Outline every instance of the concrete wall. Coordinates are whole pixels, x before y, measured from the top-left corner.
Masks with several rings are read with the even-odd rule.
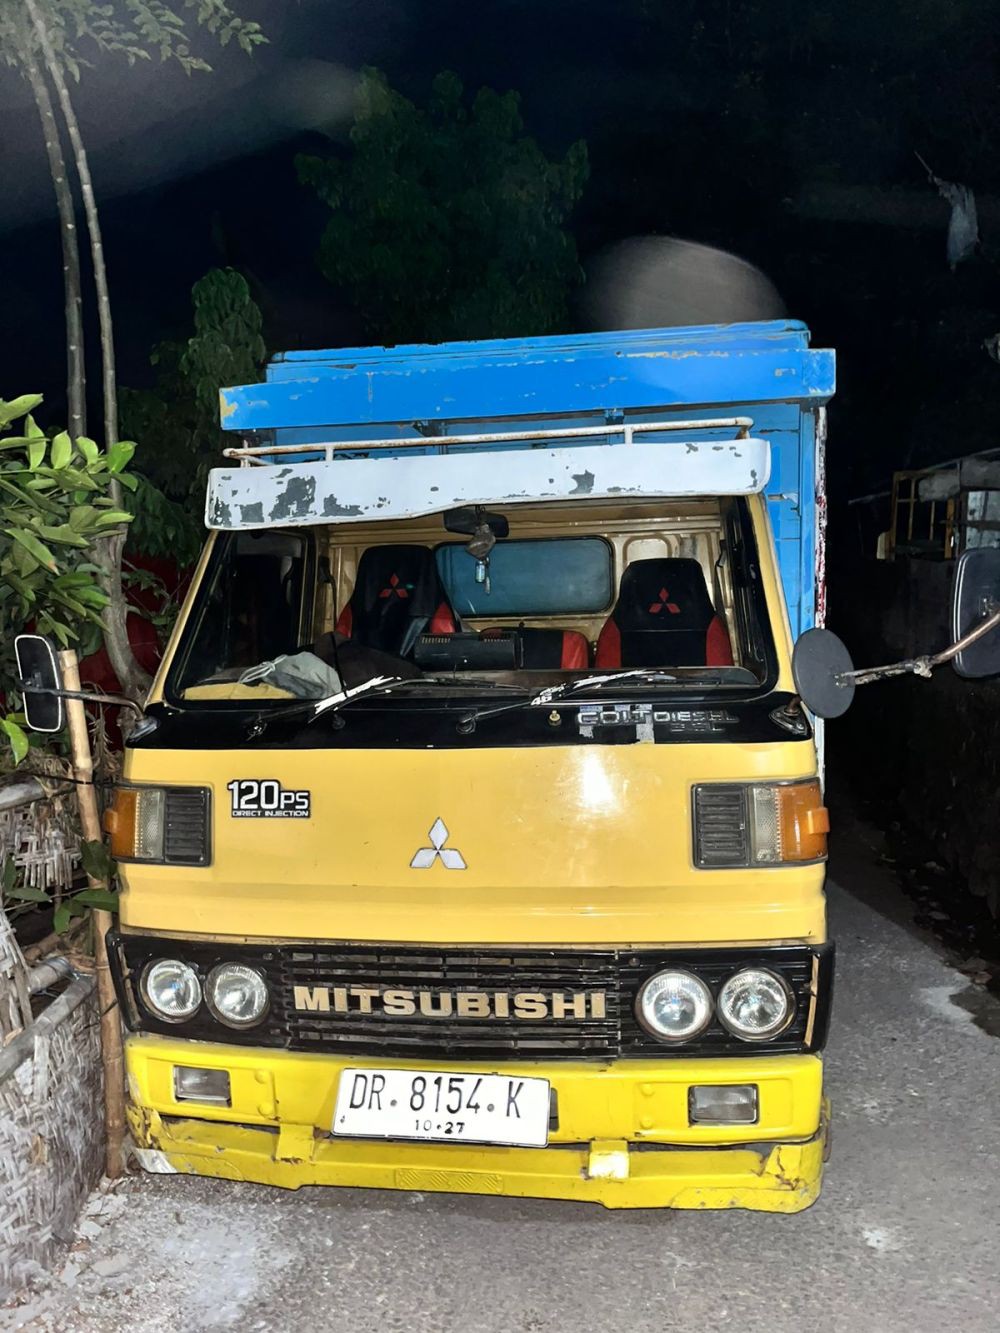
[[[1000,920],[1000,680],[966,682],[948,666],[938,668],[931,680],[907,677],[869,685],[858,691],[853,709],[841,723],[831,723],[831,759],[841,776],[849,776],[858,793],[900,825],[900,837],[908,838],[961,880]],[[866,563],[839,587],[833,628],[845,638],[857,665],[866,666],[939,650],[950,642],[949,621],[952,562],[904,561]]]

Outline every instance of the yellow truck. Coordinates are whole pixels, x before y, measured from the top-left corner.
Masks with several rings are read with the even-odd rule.
[[[119,928],[108,943],[124,1023],[132,1137],[145,1168],[295,1186],[325,1184],[591,1200],[612,1207],[747,1208],[794,1213],[816,1200],[829,1139],[822,1066],[834,978],[823,891],[827,836],[814,722],[792,680],[793,641],[822,620],[825,406],[834,390],[834,359],[793,322],[435,346],[292,353],[271,362],[265,383],[222,390],[220,416],[234,443],[210,478],[205,519],[211,532],[139,726],[132,732],[106,823],[123,882]]]

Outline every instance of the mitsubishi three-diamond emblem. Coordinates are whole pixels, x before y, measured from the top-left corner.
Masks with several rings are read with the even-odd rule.
[[[449,831],[441,819],[437,818],[429,831],[429,838],[431,846],[418,849],[410,864],[411,868],[424,869],[432,867],[438,858],[448,870],[464,870],[468,867],[460,851],[444,846],[449,837]]]

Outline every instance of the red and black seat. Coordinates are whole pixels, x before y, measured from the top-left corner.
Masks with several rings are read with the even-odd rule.
[[[523,670],[583,670],[589,666],[589,647],[586,637],[580,632],[554,628],[528,627],[521,625],[514,631],[520,643],[520,665]],[[482,630],[482,637],[487,638],[505,633],[500,628]]]
[[[518,632],[522,646],[522,668],[529,670],[583,670],[589,666],[589,646],[586,638],[582,633],[554,628],[521,627]]]
[[[598,637],[595,665],[602,668],[618,667],[732,665],[733,659],[729,636],[724,621],[715,613],[700,562],[688,558],[659,558],[634,561],[622,574],[617,604]]]
[[[400,544],[368,547],[360,558],[354,589],[335,626],[336,633],[375,649],[405,657],[410,654],[420,633],[450,634],[456,631],[456,620],[439,577],[433,552],[425,546]]]

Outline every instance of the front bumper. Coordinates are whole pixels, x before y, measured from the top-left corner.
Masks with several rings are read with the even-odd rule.
[[[131,1123],[139,1161],[149,1169],[252,1181],[290,1188],[318,1184],[587,1200],[611,1207],[742,1208],[791,1213],[809,1206],[819,1194],[826,1139],[821,1057],[813,1055],[649,1061],[615,1061],[608,1064],[503,1062],[500,1072],[548,1078],[556,1094],[557,1113],[546,1148],[532,1149],[338,1138],[329,1134],[339,1076],[346,1066],[428,1069],[428,1062],[358,1060],[185,1041],[137,1033],[126,1040]],[[759,1119],[755,1126],[689,1126],[687,1111],[688,1090],[692,1083],[758,1085]],[[174,1097],[173,1068],[176,1064],[229,1071],[232,1096],[228,1107],[179,1102]],[[449,1066],[438,1062],[435,1068],[494,1073],[499,1067],[474,1061]]]

